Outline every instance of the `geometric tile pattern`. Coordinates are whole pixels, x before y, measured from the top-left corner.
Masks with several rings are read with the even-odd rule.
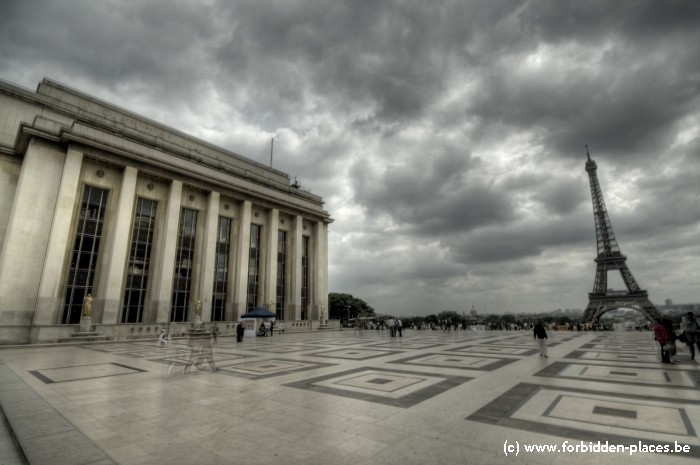
[[[603,441],[629,448],[636,445],[666,445],[670,454],[678,443],[688,446],[688,452],[684,452],[685,457],[700,458],[700,441],[696,433],[700,428],[700,400],[680,400],[658,397],[626,394],[618,392],[608,392],[520,383],[466,418],[467,420],[557,436],[571,440],[587,442]]]
[[[606,365],[560,362],[555,362],[535,374],[535,376],[550,377],[583,381],[602,381],[610,383],[627,384],[642,386],[663,386],[669,388],[699,388],[697,376],[699,371],[685,370],[660,366],[640,368],[624,367],[613,365]]]
[[[352,398],[372,402],[404,408],[410,407],[440,394],[468,381],[472,378],[409,371],[403,370],[358,368],[340,373],[336,373],[286,384],[285,386],[321,393]]]
[[[251,361],[243,363],[229,364],[218,363],[216,373],[225,374],[257,380],[315,369],[332,366],[333,364],[308,361],[290,360],[278,358],[266,359],[258,361]]]
[[[145,370],[113,362],[111,363],[102,363],[72,366],[48,368],[28,371],[33,375],[44,383],[48,384],[107,377],[145,372]]]
[[[591,360],[600,361],[619,361],[645,363],[654,364],[658,364],[659,359],[656,353],[628,353],[608,352],[586,351],[576,350],[566,355],[564,358],[571,359]]]
[[[497,358],[493,356],[487,356],[459,354],[448,354],[428,353],[389,362],[393,364],[425,366],[432,366],[446,368],[453,368],[467,370],[492,371],[512,363],[519,361],[519,359],[511,358]]]
[[[409,463],[472,463],[505,464],[515,460],[504,454],[504,440],[537,443],[617,442],[628,447],[636,444],[687,445],[686,460],[679,455],[650,456],[643,460],[625,453],[610,455],[583,454],[519,457],[516,463],[560,465],[571,463],[601,463],[682,465],[698,458],[700,365],[690,361],[686,346],[679,344],[678,364],[662,366],[652,332],[549,332],[549,359],[540,358],[531,331],[405,331],[402,338],[389,338],[386,331],[291,333],[236,342],[232,337],[219,337],[217,344],[189,347],[187,339],[177,338],[160,348],[155,340],[54,347],[0,350],[0,359],[42,397],[37,401],[26,401],[26,384],[0,380],[0,402],[5,413],[23,410],[22,418],[32,419],[18,425],[38,431],[73,424],[117,463],[136,465],[156,463],[259,463],[367,465],[405,465]],[[50,404],[66,421],[45,421],[44,412]],[[199,373],[199,356],[205,361]]]
[[[511,346],[501,346],[497,347],[492,345],[468,345],[451,349],[451,352],[465,352],[474,353],[493,354],[508,355],[527,356],[540,353],[538,348],[513,347]]]
[[[367,360],[378,357],[381,357],[394,354],[401,353],[401,351],[381,350],[358,348],[354,348],[350,349],[344,349],[312,353],[306,355],[317,357],[321,357],[351,360]]]

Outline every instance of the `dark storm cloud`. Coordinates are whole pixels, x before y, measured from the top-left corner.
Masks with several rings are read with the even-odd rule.
[[[582,212],[573,217],[556,221],[534,222],[514,225],[508,228],[487,228],[450,239],[445,241],[456,261],[467,264],[499,262],[538,257],[546,249],[559,247],[580,246],[588,242],[593,243],[595,239],[594,226],[588,216]],[[588,228],[580,227],[587,223],[592,225]]]
[[[479,179],[470,179],[468,172],[480,163],[469,154],[454,151],[435,154],[418,155],[412,162],[388,166],[381,172],[376,172],[372,166],[363,162],[356,163],[350,172],[354,180],[356,201],[370,211],[389,215],[399,224],[406,225],[418,235],[446,234],[454,231],[474,229],[484,225],[505,222],[515,215],[506,194]]]
[[[666,147],[673,141],[677,122],[691,110],[697,111],[700,86],[700,52],[695,44],[700,43],[700,5],[696,2],[544,2],[531,2],[517,13],[517,23],[528,46],[515,47],[494,58],[481,75],[479,96],[468,105],[468,110],[480,116],[486,125],[499,120],[514,128],[539,130],[541,141],[554,153],[572,157],[572,147],[580,147],[584,142],[595,143],[597,150],[636,156]],[[540,53],[546,65],[540,68],[524,66],[532,53]]]
[[[31,88],[45,75],[268,164],[271,137],[275,138],[275,167],[298,177],[302,185],[323,196],[335,221],[331,226],[330,279],[345,291],[370,289],[387,302],[410,287],[431,296],[453,295],[455,287],[500,291],[499,285],[480,280],[465,269],[487,270],[516,279],[518,275],[536,276],[538,284],[572,289],[571,278],[544,274],[538,260],[555,255],[585,254],[594,249],[595,238],[583,144],[588,144],[597,163],[612,222],[625,250],[637,250],[672,228],[666,245],[653,244],[675,255],[687,249],[700,221],[697,181],[700,170],[700,2],[539,0],[521,1],[403,0],[385,1],[355,0],[203,1],[9,1],[4,2],[0,26],[0,76]]]

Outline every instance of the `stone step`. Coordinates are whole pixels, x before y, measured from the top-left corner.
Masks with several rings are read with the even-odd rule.
[[[73,342],[71,343],[80,342],[105,342],[108,340],[108,336],[104,335],[99,335],[94,332],[75,332],[68,338],[60,338],[59,341],[61,343]]]

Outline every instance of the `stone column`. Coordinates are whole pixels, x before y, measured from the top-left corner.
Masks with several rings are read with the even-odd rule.
[[[303,225],[303,218],[300,216],[296,216],[292,226],[290,275],[290,291],[288,311],[289,315],[286,319],[293,320],[299,320],[301,317],[301,297],[302,275],[302,247]]]
[[[327,299],[328,295],[327,274],[328,257],[327,250],[327,224],[318,221],[315,226],[315,246],[313,266],[313,298],[315,307],[319,315],[320,324],[325,324],[328,317],[328,304]],[[323,311],[323,315],[321,315],[321,307]]]
[[[237,262],[235,268],[235,272],[233,302],[233,314],[230,318],[234,321],[238,321],[239,317],[246,312],[247,291],[250,250],[250,235],[252,206],[251,202],[247,200],[243,202],[240,212],[238,239],[236,246],[236,252]]]
[[[53,221],[62,179],[62,175],[66,161],[66,155],[61,147],[33,138],[30,143],[24,156],[20,173],[15,192],[0,259],[0,320],[4,326],[31,326],[36,305]],[[75,156],[71,162],[71,172],[75,167]],[[50,317],[42,319],[50,324]]]
[[[101,315],[98,307],[93,317],[94,321],[106,324],[117,324],[120,312],[120,304],[123,297],[124,287],[125,270],[130,250],[130,240],[134,211],[134,201],[138,172],[136,168],[126,167],[122,174],[121,186],[115,216],[114,226],[116,233],[113,237],[113,241],[108,246],[109,262],[107,270],[103,296],[98,296],[98,300],[103,300]]]
[[[49,242],[47,246],[33,321],[33,325],[37,326],[58,324],[62,305],[61,297],[62,293],[61,285],[64,268],[66,264],[66,256],[71,252],[65,245],[71,243],[71,221],[76,203],[76,199],[80,196],[80,176],[83,154],[69,147],[66,157],[56,201],[56,206],[50,230]]]
[[[172,296],[172,288],[176,254],[182,191],[183,185],[181,181],[173,180],[170,186],[170,191],[165,213],[164,230],[159,232],[160,238],[154,262],[156,266],[153,273],[152,306],[148,321],[166,322],[170,321],[170,308]]]
[[[216,247],[218,231],[218,214],[219,210],[220,196],[219,192],[212,191],[208,197],[207,210],[203,237],[202,258],[202,265],[200,269],[199,298],[202,304],[201,322],[207,322],[211,321],[211,313],[216,253]]]
[[[278,237],[279,221],[279,210],[273,208],[270,210],[268,231],[266,261],[264,282],[265,286],[264,291],[264,297],[265,307],[272,307],[268,310],[275,313],[277,274]]]

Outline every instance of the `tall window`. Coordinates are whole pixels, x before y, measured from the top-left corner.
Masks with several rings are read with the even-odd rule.
[[[276,311],[277,319],[282,320],[284,319],[284,306],[286,298],[286,241],[287,233],[279,229],[278,234],[277,263],[276,296],[276,303],[275,307]]]
[[[212,304],[211,321],[224,321],[228,279],[228,266],[230,251],[230,245],[231,219],[219,216],[216,251],[214,282]]]
[[[260,262],[261,250],[260,252],[261,225],[251,224],[250,239],[249,260],[248,281],[247,310],[250,311],[256,307],[258,302],[259,284]]]
[[[180,218],[176,260],[174,272],[173,286],[173,290],[170,321],[177,322],[183,322],[187,320],[190,297],[195,243],[197,215],[198,211],[185,208],[182,208]]]
[[[306,320],[308,316],[309,298],[309,236],[302,236],[302,274],[301,297],[301,319]]]
[[[127,274],[121,322],[128,323],[142,322],[144,305],[145,302],[151,252],[155,228],[155,219],[157,203],[158,202],[138,197],[132,230],[132,237]]]
[[[67,324],[76,324],[80,322],[84,297],[92,292],[92,287],[97,264],[98,255],[109,191],[86,185],[83,193],[80,214],[76,227],[74,246],[68,271],[66,291],[66,297],[63,310],[62,323]]]

